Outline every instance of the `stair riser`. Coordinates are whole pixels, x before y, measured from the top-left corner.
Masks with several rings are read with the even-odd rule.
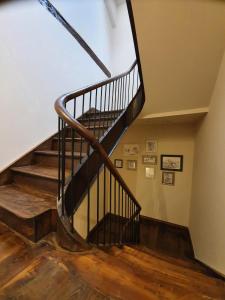
[[[36,163],[44,166],[58,168],[58,156],[39,155],[38,155],[35,155],[35,161]],[[72,163],[72,158],[70,157],[69,159],[69,157],[65,159],[65,168],[67,169],[71,169]],[[78,159],[74,159],[74,167],[75,169],[79,166],[80,162],[81,161],[77,158]]]
[[[34,242],[38,241],[49,233],[56,230],[56,210],[52,211],[47,211],[44,213],[34,218],[30,219],[23,219],[18,217],[12,213],[2,208],[0,208],[0,220],[2,221],[6,224],[11,228],[23,235],[27,238]]]
[[[93,129],[88,129],[89,131],[97,137],[100,136],[100,137],[108,130],[107,128],[103,128],[99,129],[96,128],[95,130]],[[72,134],[71,129],[67,129],[66,136],[66,137],[71,138],[72,136]],[[75,137],[81,137],[77,134],[75,134]]]
[[[87,151],[87,143],[83,141],[82,144],[82,150],[81,147],[81,142],[79,141],[75,141],[74,144],[74,151],[80,153],[81,150],[82,153],[86,153]],[[66,141],[65,146],[65,150],[67,151],[71,151],[72,149],[72,141]],[[58,150],[59,145],[59,141],[57,140],[53,140],[52,145],[52,149],[54,150]]]
[[[98,121],[100,120],[98,119],[94,120],[90,120],[90,123],[89,120],[86,120],[81,122],[84,126],[88,127],[89,126],[96,126],[94,127],[103,126],[107,126],[107,127],[111,126],[114,121],[115,120],[110,119],[110,120],[105,119],[107,120],[102,120]]]
[[[22,174],[15,172],[13,172],[13,181],[19,186],[20,186],[26,190],[38,190],[41,192],[42,192],[55,195],[57,194],[58,186],[57,180],[53,180],[36,176],[32,176],[28,174]]]
[[[107,118],[110,118],[108,119],[112,118],[114,119],[118,117],[121,113],[122,112],[117,113],[119,112],[103,112],[100,114],[85,114],[83,119],[89,118],[93,119],[94,118],[99,119],[100,115],[102,119],[103,117]],[[81,119],[82,121],[82,118]]]

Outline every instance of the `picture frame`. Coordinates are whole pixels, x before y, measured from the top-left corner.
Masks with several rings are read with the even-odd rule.
[[[137,160],[127,160],[127,169],[130,170],[136,170],[137,168]]]
[[[164,171],[163,173],[162,171],[162,184],[165,185],[169,185],[174,186],[175,184],[175,172]]]
[[[123,155],[126,156],[133,156],[131,155],[135,156],[135,155],[137,156],[139,154],[140,148],[138,144],[124,144],[123,149]]]
[[[152,165],[156,165],[157,163],[157,155],[143,155],[142,158],[142,163],[145,164]]]
[[[121,159],[115,159],[114,162],[114,166],[117,168],[123,168],[123,160]]]
[[[153,167],[145,167],[145,177],[149,179],[154,179],[155,177],[155,168]]]
[[[157,151],[157,141],[152,139],[150,139],[146,141],[146,153],[156,153]]]
[[[173,171],[182,172],[183,170],[183,155],[168,155],[165,154],[161,155],[161,170]]]

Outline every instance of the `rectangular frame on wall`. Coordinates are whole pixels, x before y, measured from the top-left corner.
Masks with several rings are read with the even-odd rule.
[[[160,157],[160,168],[161,170],[170,171],[182,172],[183,170],[183,155],[176,155],[162,154]],[[171,158],[171,165],[170,167],[166,166],[165,165],[164,158]],[[179,165],[180,166],[176,167],[176,163],[177,163],[175,160],[176,158],[179,159]],[[173,158],[174,160],[174,166],[173,163]]]

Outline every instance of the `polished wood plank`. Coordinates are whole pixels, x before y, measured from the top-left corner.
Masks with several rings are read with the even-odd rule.
[[[58,245],[53,232],[43,240],[35,244],[25,240],[0,223],[0,245],[4,245],[0,249],[0,299],[32,299],[36,300],[43,299],[78,299],[82,300],[91,299],[114,299],[135,300],[139,299],[164,300],[210,299],[223,300],[225,296],[225,283],[220,280],[199,273],[194,270],[187,270],[180,265],[176,265],[176,259],[172,258],[170,263],[167,256],[164,260],[163,255],[152,255],[132,247],[125,247],[121,249],[115,247],[104,252],[95,248],[85,252],[73,253],[62,250]]]

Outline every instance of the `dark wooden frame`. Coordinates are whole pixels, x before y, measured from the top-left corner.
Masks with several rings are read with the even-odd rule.
[[[173,171],[163,171],[162,174],[162,183],[163,185],[174,186],[175,184],[175,172]],[[168,173],[167,174],[169,173],[173,175],[173,180],[171,184],[169,183],[164,183],[164,174]]]
[[[145,165],[149,165],[153,166],[157,165],[158,158],[157,155],[142,155],[142,163]],[[154,157],[155,159],[155,163],[145,162],[144,159],[146,157]]]
[[[114,165],[116,168],[123,168],[123,160],[121,159],[114,159]],[[121,162],[121,166],[119,167],[116,165],[116,162],[119,161]]]
[[[166,171],[171,171],[182,172],[183,170],[183,155],[174,155],[166,154],[162,154],[160,160],[160,169]],[[164,168],[163,165],[163,158],[165,157],[175,157],[180,158],[180,169],[176,169]]]

